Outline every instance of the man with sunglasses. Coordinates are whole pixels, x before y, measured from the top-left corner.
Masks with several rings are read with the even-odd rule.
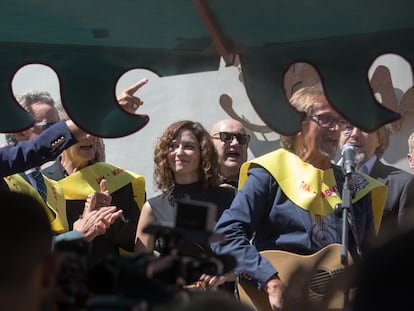
[[[259,310],[267,310],[270,303],[271,310],[280,310],[297,302],[305,303],[312,298],[305,295],[310,292],[302,288],[307,282],[311,282],[312,271],[302,271],[299,278],[291,278],[286,263],[290,263],[294,271],[300,268],[300,261],[293,262],[297,257],[314,254],[337,248],[336,264],[340,265],[340,250],[342,241],[342,221],[335,208],[342,203],[341,195],[345,177],[342,168],[332,163],[336,155],[340,133],[344,130],[347,123],[333,108],[328,101],[320,85],[298,89],[290,99],[292,106],[304,114],[299,131],[291,136],[281,136],[280,141],[282,148],[243,164],[240,171],[239,189],[229,209],[225,210],[216,225],[215,232],[224,235],[224,241],[212,243],[212,249],[219,254],[230,254],[239,261],[234,271],[239,284],[249,284],[248,288],[262,293],[247,293],[247,298],[239,295],[243,301],[248,302],[251,297],[265,296],[266,301],[254,306]],[[345,237],[346,245],[354,261],[360,260],[360,253],[365,251],[366,243],[374,241],[385,200],[386,187],[370,177],[357,178],[352,185],[354,196],[352,202],[352,230]],[[290,257],[285,256],[285,260],[272,260],[263,254],[265,250],[277,250],[284,254],[293,253]],[[301,288],[295,293],[288,291],[293,288]],[[328,284],[321,282],[322,290]]]
[[[13,134],[6,135],[6,139],[11,143],[16,143],[33,139],[40,135],[45,130],[61,120],[53,99],[48,92],[30,91],[18,97],[20,105],[29,112],[35,121],[34,125],[30,128]],[[40,171],[40,165],[27,170],[22,173],[11,175],[6,180],[9,185],[10,189],[26,189],[29,193],[32,188],[36,189],[36,190],[46,204],[48,195],[47,190],[51,191],[53,187],[42,175]],[[29,183],[32,187],[27,187]]]
[[[339,144],[341,149],[346,144],[352,145],[355,149],[357,154],[356,158],[361,160],[356,165],[356,169],[370,176],[387,185],[388,191],[384,209],[379,237],[380,241],[390,238],[399,232],[398,228],[403,229],[402,226],[413,224],[414,200],[414,175],[396,167],[385,164],[380,160],[389,145],[392,132],[390,125],[385,125],[374,131],[369,133],[362,130],[349,123],[341,133]]]
[[[212,138],[219,157],[220,171],[220,178],[223,185],[229,185],[237,189],[239,177],[240,168],[243,163],[247,161],[247,151],[250,138],[241,122],[233,119],[224,119],[215,123],[210,130],[210,134]]]

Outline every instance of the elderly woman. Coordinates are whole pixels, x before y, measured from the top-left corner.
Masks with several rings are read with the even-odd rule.
[[[90,257],[96,259],[104,255],[113,254],[118,254],[123,251],[133,252],[135,232],[140,212],[145,196],[145,182],[143,177],[105,162],[97,162],[97,137],[87,134],[79,142],[66,150],[62,154],[52,165],[42,170],[43,174],[51,179],[56,180],[62,188],[66,201],[66,213],[70,227],[82,215],[84,207],[90,193],[100,191],[101,180],[106,179],[106,186],[112,202],[102,196],[108,202],[97,202],[98,206],[114,205],[123,210],[122,217],[116,220],[107,231],[90,242]]]
[[[62,188],[66,199],[66,215],[71,229],[78,218],[88,212],[90,208],[91,193],[101,192],[102,181],[105,181],[105,193],[110,195],[99,195],[93,205],[98,207],[111,205],[117,206],[118,210],[122,210],[122,216],[116,220],[104,234],[93,239],[90,243],[90,256],[91,260],[99,258],[104,255],[132,253],[134,249],[134,240],[136,228],[141,208],[145,200],[145,182],[144,177],[105,162],[105,146],[102,139],[89,134],[85,133],[82,139],[78,139],[78,143],[64,151],[58,159],[50,166],[42,170],[43,174],[53,180],[57,181]],[[128,112],[133,113],[143,104],[142,100],[134,95],[141,87],[147,83],[149,79],[143,79],[124,90],[117,98],[119,105]],[[59,109],[62,118],[69,119],[61,105]]]

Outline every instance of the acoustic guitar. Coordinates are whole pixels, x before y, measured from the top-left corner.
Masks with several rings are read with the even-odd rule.
[[[337,284],[334,284],[335,279],[344,271],[344,267],[341,263],[341,244],[330,244],[314,254],[308,255],[300,255],[284,251],[276,250],[272,250],[262,251],[261,254],[268,259],[271,264],[277,267],[279,277],[285,285],[289,288],[290,292],[294,296],[298,297],[303,294],[302,288],[300,285],[295,296],[295,287],[289,287],[289,285],[297,284],[302,284],[306,285],[307,300],[311,303],[317,304],[321,304],[324,297],[329,301],[327,302],[323,301],[326,305],[326,310],[344,310],[345,296],[342,290],[333,290]],[[267,294],[248,281],[241,278],[237,280],[237,290],[240,301],[246,303],[258,311],[271,311]],[[350,254],[348,254],[348,264],[351,265],[352,261]],[[304,272],[311,272],[310,276]],[[303,280],[298,279],[303,277]]]

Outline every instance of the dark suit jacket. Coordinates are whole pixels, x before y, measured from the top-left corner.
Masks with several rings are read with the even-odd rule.
[[[395,167],[383,164],[380,160],[377,160],[374,165],[370,174],[370,176],[385,184],[388,188],[388,192],[384,210],[380,232],[380,238],[387,238],[394,234],[398,231],[397,228],[408,223],[413,216],[411,215],[414,211],[414,175]]]
[[[36,166],[39,166],[58,157],[63,150],[69,147],[77,142],[66,125],[66,121],[60,121],[42,133],[34,139],[18,143],[16,146],[7,146],[0,148],[0,173],[2,177],[21,172]]]

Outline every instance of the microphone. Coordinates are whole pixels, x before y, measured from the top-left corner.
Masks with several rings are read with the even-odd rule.
[[[343,165],[345,172],[346,176],[347,175],[353,174],[351,173],[354,172],[356,163],[356,151],[354,146],[348,143],[343,146],[341,154],[343,158]]]

